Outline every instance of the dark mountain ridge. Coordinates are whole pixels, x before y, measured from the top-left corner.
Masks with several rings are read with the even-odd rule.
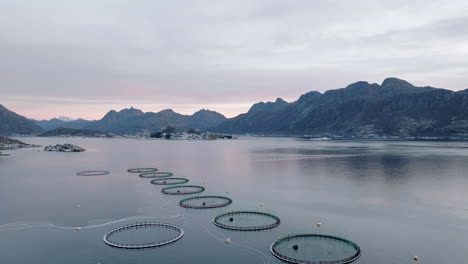
[[[250,134],[266,134],[273,135],[277,134],[292,135],[328,135],[342,137],[468,137],[468,90],[456,92],[430,87],[417,87],[403,80],[395,78],[387,78],[381,85],[360,81],[341,89],[331,90],[324,93],[310,92],[303,95],[295,102],[279,107],[269,107],[256,111],[250,111],[223,122],[215,130],[223,133]],[[272,105],[276,103],[265,103]]]
[[[28,134],[34,134],[43,132],[44,130],[39,126],[32,121],[9,110],[2,105],[0,105],[0,135]]]
[[[35,123],[41,127],[46,131],[55,129],[60,127],[76,129],[81,129],[88,125],[96,121],[85,120],[80,118],[76,120],[70,121],[64,121],[60,119],[56,118],[52,118],[54,119],[46,120],[31,120]]]
[[[204,130],[215,127],[227,119],[224,116],[216,112],[208,110],[201,110],[191,115],[183,115],[175,112],[171,109],[167,109],[156,113],[150,112],[145,113],[132,107],[129,109],[124,109],[118,112],[112,110],[107,113],[102,119],[84,127],[84,129],[91,130],[97,130],[118,133],[130,133],[151,132],[158,131],[168,126],[174,127],[178,129],[183,129],[194,128]]]

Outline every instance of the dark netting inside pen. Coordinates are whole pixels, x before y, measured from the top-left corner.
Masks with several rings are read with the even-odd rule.
[[[172,195],[184,195],[195,194],[203,192],[205,189],[205,188],[201,186],[191,185],[181,185],[179,186],[167,187],[162,189],[161,192],[165,194]]]
[[[203,209],[215,208],[222,207],[230,205],[233,202],[230,198],[222,196],[197,196],[195,197],[187,198],[180,201],[179,205],[186,208]]]
[[[185,178],[163,178],[161,179],[155,179],[151,181],[151,184],[160,185],[174,185],[187,183],[189,180]]]
[[[280,219],[276,216],[272,214],[262,212],[250,211],[233,211],[216,216],[213,220],[214,224],[219,227],[232,230],[247,231],[255,231],[269,229],[276,227],[280,224]]]
[[[359,246],[350,240],[334,236],[318,234],[299,234],[285,237],[273,243],[270,248],[273,255],[282,260],[293,263],[323,264],[327,264],[331,263],[336,264],[349,263],[354,261],[359,258],[361,252]]]
[[[140,177],[145,178],[164,178],[173,176],[173,173],[169,172],[146,172],[148,173],[143,173],[139,174]]]
[[[159,169],[155,168],[133,168],[126,170],[130,173],[146,173],[155,172]]]

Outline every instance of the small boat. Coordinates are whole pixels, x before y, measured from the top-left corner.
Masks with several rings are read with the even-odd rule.
[[[10,156],[10,154],[9,153],[0,151],[0,156]]]

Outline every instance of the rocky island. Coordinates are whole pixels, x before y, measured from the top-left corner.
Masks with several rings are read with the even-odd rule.
[[[153,133],[150,136],[150,138],[174,139],[177,140],[207,140],[228,139],[232,139],[234,138],[230,135],[219,134],[217,133],[203,132],[200,130],[192,128],[187,130],[186,132],[179,132],[173,127],[169,126],[163,130],[159,132]]]
[[[40,147],[40,145],[30,144],[28,144],[18,140],[2,136],[0,136],[0,150],[4,150],[21,148],[38,147]]]
[[[81,152],[86,151],[85,149],[78,146],[71,144],[68,143],[64,144],[58,144],[54,146],[52,145],[46,146],[44,149],[44,151],[48,151],[65,152]]]
[[[62,127],[60,127],[46,132],[38,136],[43,137],[95,137],[108,138],[112,137],[112,134],[106,132],[90,130],[78,129]]]

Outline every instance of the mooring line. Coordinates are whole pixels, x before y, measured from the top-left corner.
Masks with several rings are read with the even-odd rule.
[[[88,229],[101,227],[112,224],[126,221],[142,219],[172,219],[180,217],[183,217],[183,214],[176,214],[178,215],[164,216],[132,216],[119,219],[104,223],[90,226],[74,227],[60,226],[53,224],[42,224],[38,225],[22,223],[12,223],[4,224],[0,226],[0,232],[14,231],[31,228],[40,228],[51,227],[61,229],[70,230],[78,228],[83,229]]]
[[[262,263],[267,264],[271,263],[270,262],[268,258],[264,253],[259,250],[255,248],[243,245],[236,243],[229,242],[230,244],[236,246],[234,247],[238,247],[243,248],[248,250],[255,255],[260,257],[262,261]],[[219,241],[226,242],[223,238],[219,238],[214,234],[207,228],[201,224],[199,222],[199,224],[206,232],[208,234],[215,239]]]

